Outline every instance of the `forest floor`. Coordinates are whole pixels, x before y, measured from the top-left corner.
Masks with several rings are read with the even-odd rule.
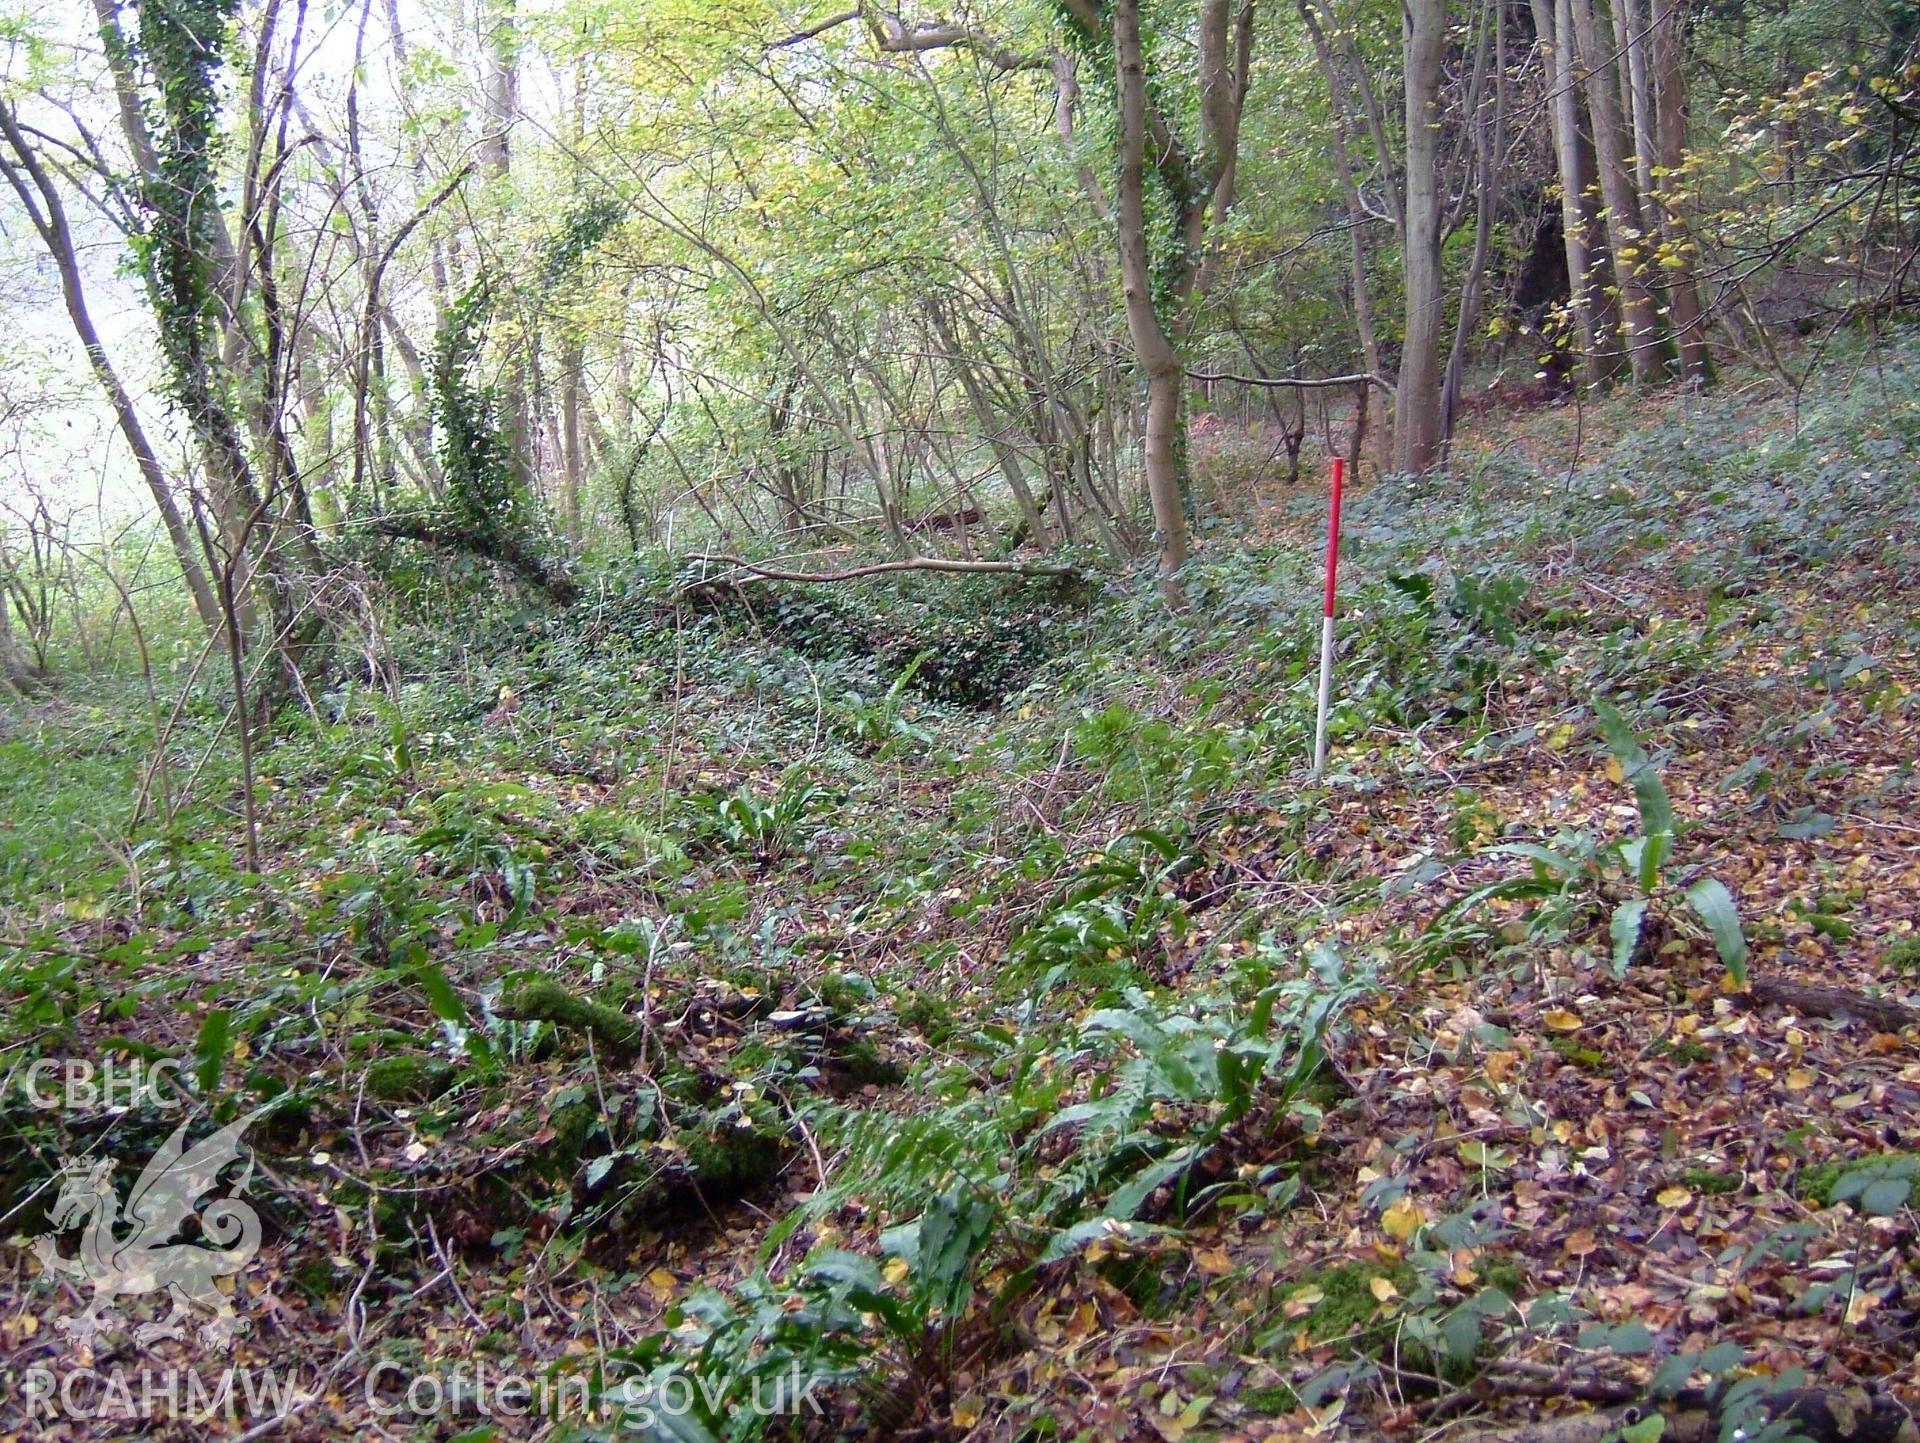
[[[283,725],[260,759],[261,873],[240,868],[233,770],[217,750],[171,825],[125,826],[152,739],[104,682],[7,715],[1,735],[5,1125],[0,1437],[1178,1439],[1437,1438],[1612,1406],[1631,1443],[1682,1435],[1690,1415],[1765,1438],[1787,1389],[1893,1423],[1920,1401],[1920,618],[1920,350],[1830,370],[1792,419],[1762,387],[1479,418],[1446,480],[1366,486],[1350,502],[1334,759],[1323,786],[1309,781],[1323,494],[1243,485],[1193,571],[1191,611],[1170,617],[1141,588],[918,581],[720,593],[637,572],[563,615],[517,614],[459,647],[445,613],[424,612],[399,700],[345,682]],[[246,1122],[195,1185],[242,1170],[265,1237],[231,1289],[238,1337],[139,1340],[130,1324],[165,1311],[138,1277],[97,1335],[72,1328],[101,1269],[76,1261],[75,1222],[105,1194],[62,1159],[116,1160],[131,1180],[174,1134]],[[194,1417],[127,1417],[107,1379],[234,1368],[297,1390]],[[176,1062],[147,1097],[47,1091]],[[213,741],[220,706],[206,698],[182,735]],[[179,747],[165,795],[180,798],[195,758]],[[529,1418],[512,1382],[546,1390]]]

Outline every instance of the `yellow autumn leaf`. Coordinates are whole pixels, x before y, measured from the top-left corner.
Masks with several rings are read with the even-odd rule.
[[[1212,1249],[1202,1249],[1195,1254],[1195,1264],[1204,1272],[1211,1276],[1222,1276],[1233,1271],[1234,1265],[1232,1258],[1223,1251]]]
[[[911,1270],[909,1263],[903,1258],[895,1257],[887,1262],[881,1271],[884,1279],[889,1285],[897,1285],[903,1282],[909,1277]]]
[[[971,1428],[979,1422],[984,1412],[983,1404],[978,1398],[968,1397],[956,1401],[952,1408],[951,1417],[954,1424],[964,1428]]]
[[[1605,775],[1609,781],[1617,784],[1624,782],[1624,768],[1617,757],[1609,757],[1605,767]]]
[[[1793,1068],[1786,1073],[1785,1084],[1790,1091],[1803,1091],[1812,1087],[1817,1079],[1815,1073],[1808,1068]]]
[[[1578,1015],[1566,1009],[1556,1008],[1546,1012],[1542,1019],[1546,1026],[1556,1031],[1571,1032],[1578,1031],[1583,1025]]]
[[[1369,1283],[1369,1289],[1378,1302],[1385,1303],[1390,1301],[1398,1296],[1397,1289],[1391,1280],[1384,1276],[1374,1276]]]
[[[1325,1299],[1324,1290],[1316,1286],[1310,1285],[1299,1289],[1290,1295],[1283,1305],[1283,1315],[1289,1319],[1297,1319],[1304,1316]]]
[[[1676,1184],[1661,1191],[1657,1196],[1656,1201],[1662,1208],[1676,1211],[1684,1208],[1692,1202],[1693,1196],[1688,1188]]]
[[[1385,1210],[1382,1217],[1382,1225],[1386,1232],[1398,1241],[1404,1243],[1409,1241],[1426,1220],[1423,1210],[1419,1204],[1411,1199],[1403,1197]]]
[[[1546,745],[1549,750],[1556,752],[1564,751],[1572,742],[1574,734],[1574,727],[1569,723],[1563,723],[1550,734],[1546,741]]]

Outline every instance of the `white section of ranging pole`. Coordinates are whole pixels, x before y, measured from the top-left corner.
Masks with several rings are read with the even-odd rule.
[[[1322,777],[1326,763],[1328,743],[1328,722],[1334,665],[1335,621],[1333,615],[1324,615],[1322,628],[1318,698],[1313,776],[1316,781]]]
[[[1334,664],[1336,589],[1345,465],[1344,458],[1334,457],[1331,464],[1331,477],[1328,540],[1323,601],[1323,620],[1313,775],[1315,781],[1320,780],[1324,772],[1328,748],[1328,725]]]

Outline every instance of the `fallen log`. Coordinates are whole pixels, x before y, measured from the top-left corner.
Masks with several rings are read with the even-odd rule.
[[[1890,999],[1869,997],[1855,990],[1773,979],[1762,979],[1752,982],[1748,995],[1750,1005],[1783,1007],[1808,1016],[1855,1019],[1866,1022],[1883,1032],[1896,1033],[1909,1026],[1920,1025],[1920,1011]]]
[[[1035,561],[966,560],[932,557],[901,559],[861,565],[835,571],[815,572],[769,567],[738,557],[719,554],[700,554],[684,557],[685,563],[723,568],[718,574],[699,576],[684,583],[678,590],[685,594],[745,580],[822,583],[846,581],[872,575],[914,571],[974,574],[1005,574],[1082,579],[1086,576],[1080,568],[1066,564]]]

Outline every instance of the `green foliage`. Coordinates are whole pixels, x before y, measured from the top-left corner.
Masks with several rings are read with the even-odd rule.
[[[1184,928],[1185,910],[1171,885],[1190,860],[1181,845],[1165,832],[1143,828],[1122,835],[1070,872],[1054,903],[1014,939],[1010,954],[1025,969],[1048,969],[1049,976],[1043,987],[1078,970],[1097,977],[1112,970],[1111,965],[1136,966],[1160,949],[1163,930],[1176,939]]]
[[[530,978],[508,987],[494,1007],[495,1015],[513,1021],[546,1023],[574,1031],[588,1033],[617,1062],[638,1054],[645,1037],[640,1026],[621,1009],[580,997],[552,978]]]
[[[1531,936],[1578,934],[1597,910],[1607,914],[1607,951],[1615,974],[1621,976],[1640,958],[1656,903],[1670,898],[1662,882],[1666,866],[1674,857],[1679,826],[1659,771],[1619,712],[1604,700],[1595,700],[1597,722],[1623,778],[1633,787],[1640,828],[1635,834],[1604,843],[1585,831],[1563,831],[1549,842],[1510,842],[1487,848],[1485,854],[1527,860],[1529,873],[1479,886],[1444,911],[1428,933],[1430,950],[1450,945],[1452,919],[1494,900],[1533,903],[1527,927]],[[1746,985],[1747,946],[1734,897],[1717,878],[1697,876],[1683,891],[1680,898],[1706,928],[1722,964],[1737,987]]]
[[[1890,1216],[1908,1203],[1915,1180],[1920,1178],[1920,1153],[1890,1152],[1858,1160],[1831,1162],[1803,1170],[1794,1181],[1796,1194],[1821,1207],[1843,1202],[1854,1202],[1859,1210],[1873,1216]]]
[[[494,300],[492,284],[484,275],[449,305],[437,338],[432,367],[432,411],[442,475],[452,518],[498,551],[504,544],[529,534],[534,522],[533,501],[503,430],[498,387],[481,379],[490,313]]]
[[[764,862],[779,861],[801,842],[808,826],[834,801],[832,794],[810,782],[801,770],[789,771],[770,800],[747,785],[724,795],[706,794],[695,799],[705,815],[706,831],[728,851],[751,853]]]

